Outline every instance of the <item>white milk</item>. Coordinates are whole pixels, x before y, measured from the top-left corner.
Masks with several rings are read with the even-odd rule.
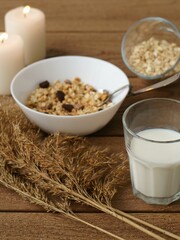
[[[162,143],[152,142],[138,138],[133,138],[130,146],[131,150],[128,151],[131,167],[131,175],[133,184],[135,189],[140,192],[146,196],[153,197],[162,197],[167,198],[172,196],[180,191],[180,141],[173,143]],[[158,129],[153,129],[143,130],[137,134],[142,137],[150,140],[159,141],[167,141],[176,140],[180,139],[180,133],[172,130],[164,129],[156,128]]]

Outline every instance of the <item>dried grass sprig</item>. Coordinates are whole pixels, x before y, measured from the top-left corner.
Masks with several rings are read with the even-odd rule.
[[[130,220],[137,220],[133,216],[122,212],[111,207],[111,201],[112,197],[116,191],[116,184],[125,184],[128,169],[126,159],[122,160],[122,155],[114,154],[110,154],[105,150],[90,146],[86,140],[82,138],[65,136],[60,134],[46,137],[30,123],[25,120],[23,114],[13,112],[19,116],[12,118],[12,113],[9,108],[5,109],[1,106],[0,111],[5,113],[1,115],[0,124],[1,131],[0,138],[0,147],[4,155],[3,156],[9,169],[13,172],[18,172],[25,181],[28,180],[50,195],[58,196],[60,193],[59,204],[65,204],[65,208],[69,209],[70,200],[75,200],[79,202],[85,203],[109,214],[133,226],[157,239],[164,239],[157,235],[134,223]],[[142,220],[137,219],[138,222],[153,228],[153,225],[147,224]],[[170,236],[167,231],[162,230],[166,235]],[[154,226],[155,231],[159,229]],[[122,180],[122,175],[125,178]],[[170,233],[173,236],[179,237]]]
[[[129,172],[127,159],[121,154],[109,154],[106,149],[101,150],[100,148],[94,146],[90,146],[90,143],[86,140],[81,138],[73,137],[68,137],[63,140],[59,134],[54,136],[48,136],[43,143],[42,148],[44,152],[47,152],[49,148],[51,157],[53,157],[54,161],[58,162],[61,167],[65,166],[66,170],[71,173],[74,180],[74,187],[77,191],[86,196],[90,196],[100,202],[110,203],[112,198],[116,192],[116,188],[117,184],[121,186],[128,183],[128,172]],[[58,156],[62,156],[61,158]]]
[[[82,147],[84,152],[86,152],[86,158],[85,158],[87,161],[88,155],[86,151],[85,151],[88,147],[83,145],[88,143],[81,139],[78,141],[72,137],[69,137],[68,140],[71,140],[72,143],[69,145],[74,146],[75,151],[74,152],[72,147],[70,151],[65,151],[64,154],[66,156],[70,155],[70,159],[71,161],[69,165],[70,167],[69,171],[72,171],[72,166],[76,166],[78,167],[74,169],[74,174],[77,176],[75,177],[81,181],[82,181],[83,177],[84,176],[81,176],[82,171],[78,171],[78,169],[81,169],[80,166],[84,166],[84,159],[83,159],[81,154],[78,155],[82,157],[80,158],[83,162],[76,164],[73,162],[74,158],[72,157],[75,156],[78,152],[78,143],[80,144],[79,148],[81,153]],[[107,190],[108,193],[112,191],[111,189],[108,189],[108,185],[111,180],[112,185],[116,186],[119,182],[119,178],[120,179],[124,178],[125,183],[127,183],[127,167],[126,162],[121,162],[121,166],[119,163],[120,162],[116,155],[115,156],[114,154],[113,159],[118,159],[116,168],[112,168],[113,175],[112,173],[106,175],[106,176],[108,180],[107,185],[106,184],[104,180],[103,183],[103,193]],[[111,207],[111,204],[107,204],[108,200],[108,197],[106,200],[106,204],[108,205],[110,210],[120,215],[128,218],[149,227],[162,233],[175,239],[179,239],[180,238],[176,235],[171,233],[146,222],[135,217],[118,210]],[[66,138],[64,142],[63,141],[63,140],[60,141],[55,138],[55,136],[50,136],[50,137],[46,139],[48,145],[45,144],[45,149],[51,149],[53,152],[53,149],[58,149],[59,153],[55,152],[53,156],[56,160],[57,158],[56,154],[58,154],[59,155],[62,151],[61,145],[68,145],[68,142]],[[102,155],[104,163],[107,156],[107,152],[103,149],[104,157],[102,153],[103,152],[98,151],[99,155],[100,153],[102,158]],[[93,187],[99,189],[100,180],[102,179],[98,179],[97,185]],[[102,192],[98,190],[94,197],[97,201],[98,192]],[[157,237],[157,239],[163,239],[156,235],[152,235],[153,237]],[[124,158],[123,154],[120,154],[120,159]],[[91,151],[89,156],[94,156]],[[98,148],[95,148],[94,151],[97,152]],[[82,188],[82,190],[84,186],[83,186],[78,182]],[[49,141],[49,138],[52,138],[52,141]],[[88,166],[87,169],[90,169],[91,166]],[[56,135],[57,139],[60,136]],[[110,158],[110,163],[112,163],[112,161]],[[56,146],[57,143],[60,146]],[[107,161],[106,164],[110,164]],[[101,177],[104,174],[100,174]],[[123,182],[120,183],[123,185]],[[102,201],[99,202],[102,204]],[[98,157],[95,159],[99,159]],[[101,211],[103,211],[102,208]],[[52,147],[55,146],[54,148]],[[67,149],[69,148],[64,148]],[[93,168],[94,170],[94,165]],[[91,181],[92,183],[92,178]],[[90,197],[92,196],[87,196]],[[106,207],[108,206],[103,206]]]
[[[175,234],[172,233],[161,228],[147,222],[133,216],[117,209],[115,209],[111,207],[108,208],[113,211],[114,211],[118,214],[122,216],[124,216],[132,220],[141,224],[150,228],[151,229],[156,230],[156,231],[161,233],[174,239],[179,240],[180,240],[180,237]]]
[[[109,236],[119,240],[124,240],[124,238],[122,238],[108,231],[90,223],[76,216],[71,210],[67,211],[67,209],[63,209],[61,205],[57,207],[57,203],[56,205],[51,199],[47,197],[46,192],[43,192],[42,188],[41,191],[36,185],[21,179],[21,177],[14,175],[8,171],[6,169],[1,162],[0,169],[0,183],[9,188],[13,190],[23,197],[27,199],[31,202],[33,203],[41,206],[48,211],[61,213],[62,214],[71,219],[74,220],[78,221],[103,233],[107,234]]]
[[[66,175],[71,173],[71,176],[65,177],[66,176],[61,176],[62,181],[70,185],[74,184],[85,190],[95,197],[101,198],[100,201],[104,198],[106,202],[110,202],[116,191],[115,184],[122,185],[124,180],[126,182],[128,167],[126,161],[125,168],[120,173],[121,178],[117,178],[117,183],[112,183],[114,172],[117,168],[116,165],[121,166],[120,162],[123,164],[120,156],[111,156],[107,159],[108,154],[103,150],[98,149],[94,147],[89,147],[86,141],[82,138],[63,136],[59,135],[45,138],[44,142],[37,132],[37,128],[35,131],[33,125],[29,123],[22,113],[17,109],[13,112],[9,109],[12,103],[6,104],[7,109],[2,107],[1,111],[5,110],[6,114],[1,113],[3,123],[6,122],[6,126],[2,126],[6,128],[7,135],[11,136],[18,131],[20,131],[15,144],[16,152],[18,152],[17,146],[19,141],[18,137],[21,137],[22,145],[19,150],[22,156],[23,152],[26,156],[27,162],[32,160],[32,149],[39,144],[39,148],[41,156],[40,160],[41,168],[46,169],[56,175],[62,175],[62,171],[66,170]],[[51,154],[50,150],[54,153],[50,156],[59,161],[49,161],[49,158],[45,163],[46,156],[44,156],[43,152],[47,153],[48,159]],[[27,142],[27,139],[31,139],[32,144],[24,146],[23,142]],[[10,128],[12,124],[19,126],[20,129]],[[25,137],[23,140],[21,134],[25,131]],[[106,180],[101,177],[106,175]],[[58,172],[60,167],[62,168],[59,174]],[[27,127],[23,127],[24,123]],[[68,151],[70,147],[72,151]],[[45,161],[41,161],[43,157]],[[14,144],[10,143],[11,147]],[[36,150],[36,156],[38,153]],[[44,166],[41,166],[43,162]]]
[[[21,134],[17,126],[13,126],[13,131],[11,131],[11,139],[9,139],[5,132],[0,134],[0,144],[1,154],[6,164],[11,170],[13,172],[17,173],[26,179],[36,184],[47,192],[53,195],[57,195],[61,194],[61,200],[63,195],[69,194],[69,197],[66,199],[71,199],[85,203],[86,203],[97,208],[96,203],[92,197],[89,194],[87,199],[85,188],[83,191],[79,186],[78,190],[70,187],[66,185],[66,181],[61,180],[61,178],[66,177],[70,181],[74,179],[67,172],[65,176],[65,171],[63,171],[63,175],[60,177],[60,172],[62,171],[61,166],[58,175],[54,174],[54,168],[53,170],[54,164],[58,170],[59,165],[55,164],[55,161],[51,162],[53,161],[43,151],[39,149],[32,143]],[[47,170],[47,164],[49,164],[48,172],[44,171],[44,169]],[[84,195],[81,193],[85,193]],[[52,162],[52,167],[51,163]]]
[[[113,211],[109,210],[106,205],[101,204],[96,202],[94,199],[85,197],[82,195],[75,192],[70,189],[66,188],[66,186],[62,185],[61,185],[55,181],[47,177],[44,173],[40,172],[38,174],[38,171],[35,166],[34,169],[31,164],[28,164],[25,168],[21,158],[20,161],[17,157],[15,160],[11,159],[11,161],[7,160],[4,161],[6,165],[6,167],[11,167],[11,170],[16,170],[14,171],[19,173],[18,174],[24,177],[32,182],[42,189],[50,194],[57,195],[60,191],[65,189],[65,193],[69,193],[71,198],[77,201],[81,201],[104,212],[109,214],[136,228],[153,237],[156,239],[162,240],[164,239],[138,225],[133,222],[125,217],[120,216]],[[3,154],[3,159],[7,156]],[[22,143],[26,144],[24,141]],[[61,195],[61,199],[62,201],[62,197]],[[64,203],[65,199],[63,199]],[[5,145],[8,146],[8,144]],[[12,137],[11,140],[13,139]]]
[[[83,188],[82,189],[82,186],[78,188],[82,191],[79,193],[84,195],[77,195],[75,191],[75,196],[72,194],[74,194],[73,191],[70,192],[75,198],[76,201],[81,201],[96,208],[113,216],[129,224],[142,231],[155,238],[156,239],[164,239],[138,225],[133,223],[133,222],[128,220],[127,218],[135,220],[138,218],[133,217],[133,218],[128,214],[124,214],[123,212],[119,211],[118,212],[109,205],[110,212],[109,210],[108,212],[107,205],[103,205],[99,198],[97,196],[93,198],[92,195],[87,194]],[[57,141],[56,137],[55,140],[56,144],[57,143],[61,142],[62,145],[66,144],[67,140],[66,138],[64,144],[62,144],[64,140],[63,141],[62,136],[60,136],[56,135],[57,138],[61,137],[61,141]],[[176,238],[174,239],[177,239],[177,236],[166,231],[162,230],[161,232],[172,237],[172,236]],[[44,145],[46,146],[45,149],[56,149],[58,147],[53,144],[53,146],[49,145],[50,146]],[[104,155],[106,153],[103,149],[103,160],[105,160],[106,159]],[[78,139],[78,140],[81,144],[85,142],[84,140]],[[69,138],[72,142],[72,139],[75,140],[74,137],[68,137],[68,140]],[[56,155],[54,153],[53,157],[54,159],[58,159]],[[118,174],[119,173],[121,172],[120,169],[116,168]],[[75,165],[72,161],[70,167],[75,166]],[[58,188],[52,193],[56,195],[55,193]],[[99,203],[100,201],[100,205],[96,203],[97,201],[97,199]],[[112,162],[110,161],[111,162],[106,162],[106,164],[108,163],[109,164]],[[100,176],[102,177],[103,175],[101,172]],[[99,186],[99,182],[97,182],[97,186]],[[115,213],[121,213],[119,214],[123,216],[118,216],[120,215]],[[77,146],[77,142],[76,145],[76,149],[78,149]],[[93,156],[91,151],[90,155]],[[78,165],[78,168],[80,168],[80,165]],[[145,221],[141,221],[142,224]],[[82,197],[85,195],[86,198]],[[87,153],[86,155],[86,160],[87,158]],[[46,157],[45,163],[47,159],[49,161]],[[41,159],[41,164],[43,160]],[[64,165],[66,163],[63,163],[63,167]],[[68,169],[69,171],[73,169]],[[58,148],[58,149],[63,150],[60,148]],[[84,166],[83,162],[82,165],[83,166]],[[64,154],[65,156],[67,155],[65,154]],[[67,188],[66,191],[68,190],[69,191]],[[51,142],[52,144],[52,141],[50,141]],[[153,226],[152,224],[151,227]]]

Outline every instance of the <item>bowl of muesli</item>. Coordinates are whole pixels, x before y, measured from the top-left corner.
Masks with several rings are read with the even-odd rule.
[[[147,17],[139,20],[129,27],[129,28],[123,37],[121,45],[121,55],[124,62],[128,69],[133,73],[139,77],[143,79],[151,80],[164,78],[167,74],[171,74],[176,67],[180,60],[180,33],[177,27],[173,23],[166,19],[159,17]]]
[[[90,57],[80,56],[60,56],[39,61],[28,66],[21,70],[13,79],[11,85],[11,92],[12,96],[29,120],[39,127],[39,128],[48,133],[52,133],[59,132],[72,135],[87,135],[99,130],[107,124],[113,117],[119,108],[129,91],[128,87],[114,96],[112,100],[104,104],[102,104],[109,94],[118,88],[125,85],[129,84],[129,80],[124,72],[116,66],[106,61]]]

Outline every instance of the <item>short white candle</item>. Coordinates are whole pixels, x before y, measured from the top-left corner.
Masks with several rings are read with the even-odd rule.
[[[45,58],[46,54],[45,33],[45,14],[40,10],[35,8],[31,8],[28,6],[24,7],[20,7],[13,9],[6,13],[5,18],[5,28],[6,32],[11,33],[17,34],[21,36],[24,42],[25,52],[25,64],[27,65],[39,60]]]
[[[6,95],[10,94],[10,85],[13,78],[19,70],[20,70],[25,66],[24,59],[24,45],[23,41],[18,35],[14,35],[5,33],[0,33],[0,95]]]

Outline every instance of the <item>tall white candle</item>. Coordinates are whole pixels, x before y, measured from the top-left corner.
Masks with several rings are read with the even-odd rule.
[[[24,61],[24,44],[22,39],[18,35],[14,35],[5,33],[0,33],[0,95],[6,95],[10,94],[10,87],[11,81],[17,72],[23,68],[25,64]]]
[[[25,52],[25,64],[27,65],[39,60],[45,58],[46,54],[45,27],[45,14],[40,10],[35,8],[31,8],[28,6],[24,7],[20,7],[13,9],[6,13],[5,18],[5,28],[6,32],[11,33],[17,34],[21,36],[24,42]]]

